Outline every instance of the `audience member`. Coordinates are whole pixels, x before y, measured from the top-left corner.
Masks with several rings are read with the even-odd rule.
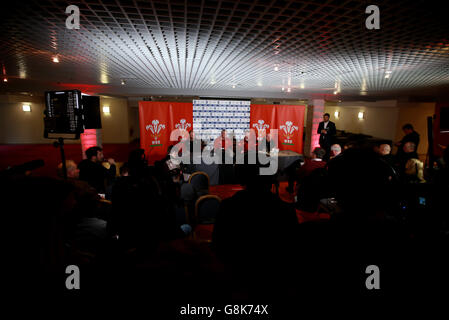
[[[87,149],[85,153],[87,158],[78,164],[79,172],[79,179],[87,182],[96,189],[98,193],[104,193],[107,186],[116,175],[116,170],[115,161],[111,158],[107,160],[110,165],[110,169],[106,169],[102,164],[104,157],[103,153],[102,148],[96,146],[91,148]]]
[[[380,157],[385,162],[393,168],[391,169],[397,170],[395,158],[391,153],[391,146],[388,144],[384,143],[379,146],[376,152]]]
[[[386,156],[391,154],[391,146],[388,144],[381,144],[379,147],[379,151],[378,151],[381,156]]]
[[[127,162],[123,164],[119,169],[120,177],[124,177],[129,176],[129,166]]]
[[[342,150],[341,151],[341,146],[338,144],[333,144],[330,149],[330,159],[332,159],[336,157],[341,154]]]
[[[325,168],[326,164],[326,163],[323,159],[325,155],[325,150],[322,148],[318,148],[318,147],[313,150],[313,151],[310,159],[306,159],[303,165],[297,170],[296,174],[296,178],[299,184],[306,177],[312,173],[315,169],[320,168]]]
[[[294,185],[295,181],[298,183],[306,176],[316,168],[322,168],[326,166],[326,162],[323,161],[323,156],[324,158],[325,153],[324,149],[316,147],[313,151],[310,159],[300,159],[296,161],[289,166],[283,171],[287,174],[288,180],[288,185],[285,190],[290,193],[294,193]]]
[[[322,160],[325,154],[325,150],[321,148],[315,148],[312,153],[311,159],[306,159],[305,163],[296,171],[297,191],[297,195],[296,208],[308,212],[315,212],[317,209],[321,199],[329,197],[327,177],[326,162]],[[332,161],[336,161],[335,157]]]
[[[413,183],[421,183],[425,182],[424,177],[424,166],[423,162],[418,159],[414,158],[412,158],[407,161],[405,165],[404,172],[404,179],[406,182]]]
[[[415,145],[413,142],[408,142],[404,144],[402,148],[402,152],[398,152],[396,156],[396,165],[398,169],[398,172],[401,178],[405,179],[406,172],[405,174],[407,162],[412,159],[414,159],[419,160],[416,152]]]
[[[66,164],[67,176],[68,179],[78,179],[80,170],[78,168],[76,164],[73,160],[66,160]],[[58,165],[57,172],[58,177],[63,178],[63,164],[61,163]]]

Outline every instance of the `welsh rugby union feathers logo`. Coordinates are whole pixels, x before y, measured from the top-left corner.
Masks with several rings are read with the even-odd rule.
[[[257,134],[258,140],[259,140],[263,139],[266,135],[266,128],[267,130],[270,126],[268,124],[264,123],[264,120],[258,120],[258,122],[253,124],[253,127],[256,128],[257,132]]]
[[[185,120],[187,119],[180,119],[179,123],[175,124],[175,128],[179,130],[183,140],[185,140],[189,138],[188,128],[192,127],[191,126],[191,123],[189,123]]]
[[[175,125],[175,129],[176,128],[180,130],[184,130],[187,131],[187,129],[191,127],[191,124],[187,122],[186,123],[186,119],[180,119],[180,122],[179,123]]]
[[[155,119],[148,125],[145,126],[146,130],[151,132],[152,139],[150,147],[158,146],[162,146],[162,145],[159,138],[161,136],[162,132],[166,127],[165,124],[163,124],[159,123],[159,120]]]
[[[286,120],[285,125],[281,125],[279,128],[281,129],[285,139],[284,140],[283,144],[288,145],[294,145],[293,142],[294,131],[298,131],[298,127],[293,125],[293,122],[289,121],[287,121]]]

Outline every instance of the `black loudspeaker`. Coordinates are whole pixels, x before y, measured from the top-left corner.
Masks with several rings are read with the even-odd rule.
[[[50,135],[70,134],[79,137],[80,133],[84,133],[84,128],[83,113],[81,99],[81,92],[78,90],[69,90],[67,91],[51,91],[45,92],[46,108],[44,112],[44,137],[53,139]]]
[[[84,123],[85,129],[102,129],[100,110],[100,98],[97,96],[82,96],[82,101],[84,116]]]

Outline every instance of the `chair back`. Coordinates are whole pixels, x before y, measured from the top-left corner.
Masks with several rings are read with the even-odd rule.
[[[219,210],[221,199],[220,197],[213,195],[204,195],[199,198],[196,202],[195,207],[195,216],[196,224],[215,224],[215,219]]]
[[[205,172],[199,171],[198,172],[194,172],[189,178],[189,182],[197,195],[205,195],[209,193],[209,187],[210,183],[209,181],[209,177]]]

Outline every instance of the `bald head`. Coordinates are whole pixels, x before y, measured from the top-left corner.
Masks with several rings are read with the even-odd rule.
[[[72,160],[66,160],[67,176],[68,178],[77,179],[79,178],[79,170],[77,167],[76,163]],[[62,167],[63,165],[61,162],[58,166],[58,176],[63,177],[63,171]]]
[[[411,142],[406,142],[408,143],[405,143],[403,147],[403,151],[406,153],[410,153],[415,151],[416,147],[415,143]]]
[[[381,144],[379,147],[379,154],[384,155],[382,156],[389,155],[391,151],[391,148],[389,144]]]

